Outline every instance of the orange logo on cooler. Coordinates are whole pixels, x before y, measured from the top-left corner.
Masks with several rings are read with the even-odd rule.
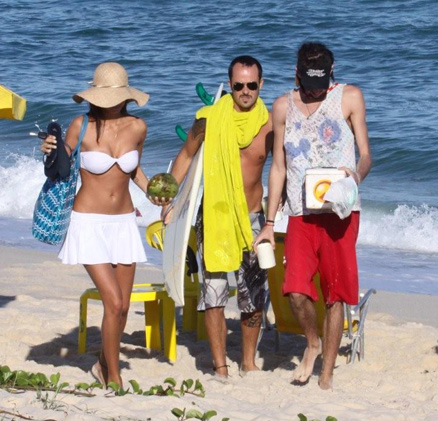
[[[324,180],[318,180],[318,181],[315,185],[313,191],[314,196],[318,201],[323,203],[324,201],[324,197],[330,187],[331,183],[331,181],[330,180],[326,180],[322,179]]]

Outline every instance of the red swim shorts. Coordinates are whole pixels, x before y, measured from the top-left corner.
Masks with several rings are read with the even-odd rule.
[[[326,304],[332,304],[339,301],[352,305],[358,304],[358,275],[356,253],[355,247],[359,228],[359,212],[353,212],[348,218],[342,220],[335,214],[328,213],[289,217],[287,232],[285,240],[285,277],[282,291],[284,295],[295,293],[305,294],[315,301],[318,299],[318,293],[312,279],[316,273],[320,272],[321,288]]]

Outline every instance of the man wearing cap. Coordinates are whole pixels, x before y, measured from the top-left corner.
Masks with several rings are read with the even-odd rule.
[[[334,366],[342,335],[344,318],[343,303],[354,305],[358,302],[358,278],[355,245],[358,233],[360,202],[358,198],[354,204],[351,215],[342,220],[330,209],[313,210],[306,207],[305,194],[305,173],[307,169],[326,167],[341,169],[359,185],[370,171],[371,160],[365,116],[365,105],[362,93],[358,87],[333,82],[333,54],[325,45],[318,43],[305,43],[299,48],[296,75],[297,88],[276,99],[273,105],[274,156],[269,179],[269,199],[267,220],[274,218],[286,178],[287,199],[284,211],[289,217],[285,246],[285,277],[283,285],[283,294],[289,297],[292,309],[305,333],[307,344],[301,363],[294,372],[292,384],[301,386],[307,384],[312,373],[316,358],[323,353],[323,363],[318,385],[323,389],[331,389]],[[317,332],[316,314],[313,302],[319,298],[312,278],[319,271],[326,310],[322,345]],[[265,226],[255,241],[267,239],[275,246],[273,226]],[[355,159],[355,142],[359,156],[357,165]]]

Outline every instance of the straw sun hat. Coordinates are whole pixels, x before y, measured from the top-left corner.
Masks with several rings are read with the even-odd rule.
[[[92,104],[102,108],[109,108],[117,105],[127,100],[134,101],[140,106],[144,106],[149,99],[149,95],[139,90],[129,86],[128,81],[128,74],[123,66],[114,62],[107,62],[101,64],[96,68],[91,88],[72,96],[75,102],[80,103],[84,100]]]

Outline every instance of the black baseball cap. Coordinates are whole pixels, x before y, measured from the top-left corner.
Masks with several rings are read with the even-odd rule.
[[[302,66],[298,68],[298,76],[300,80],[301,84],[305,90],[326,90],[330,87],[330,83],[331,65],[322,66],[320,65],[314,65],[316,66],[308,67]]]

